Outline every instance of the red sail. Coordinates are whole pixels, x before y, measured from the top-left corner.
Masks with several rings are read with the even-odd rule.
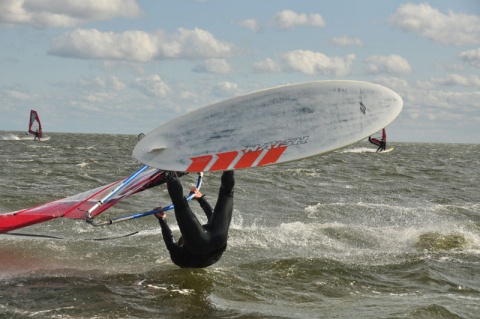
[[[386,132],[385,128],[383,129],[382,129],[381,133],[379,132],[381,131],[377,132],[368,138],[369,142],[375,145],[380,146],[382,141],[386,143]]]
[[[0,233],[8,232],[13,230],[59,217],[85,219],[87,211],[94,206],[101,200],[113,192],[125,179],[123,179],[111,184],[94,189],[69,197],[44,204],[34,207],[12,212],[4,213],[0,213]],[[117,203],[121,200],[131,195],[161,184],[165,183],[165,171],[155,169],[151,169],[141,173],[103,204],[99,206],[91,213],[91,218],[103,212]]]
[[[31,110],[30,113],[30,117],[29,121],[28,132],[31,134],[35,134],[37,131],[39,137],[42,137],[42,126],[38,114],[35,110]]]

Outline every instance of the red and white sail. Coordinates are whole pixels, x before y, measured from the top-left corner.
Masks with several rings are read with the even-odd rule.
[[[118,181],[111,184],[96,188],[76,195],[51,202],[34,207],[6,213],[0,213],[0,233],[4,233],[34,224],[47,221],[51,219],[60,217],[80,219],[86,219],[87,212],[93,207],[97,206],[91,213],[92,218],[108,209],[126,197],[158,185],[165,183],[165,170],[150,169],[143,172],[130,181],[125,187],[123,187],[105,202],[101,205],[97,204],[117,189],[127,178]]]
[[[386,131],[384,127],[380,133],[380,131],[370,136],[369,140],[371,143],[376,145],[379,146],[381,145],[381,142],[385,142],[386,144]]]
[[[29,123],[28,127],[28,131],[30,134],[34,134],[38,131],[38,135],[41,139],[42,135],[42,126],[37,111],[33,110],[31,110],[30,113]]]

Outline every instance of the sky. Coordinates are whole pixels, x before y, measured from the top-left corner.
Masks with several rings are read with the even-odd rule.
[[[0,0],[0,131],[26,131],[30,108],[38,111],[46,135],[50,132],[128,134],[147,133],[169,120],[193,110],[236,96],[285,84],[324,80],[357,80],[377,83],[396,91],[404,100],[403,112],[387,127],[388,141],[450,143],[480,143],[480,0],[396,1],[349,0],[327,1],[305,0],[247,0],[241,1],[219,0],[179,0],[175,1],[125,0]]]

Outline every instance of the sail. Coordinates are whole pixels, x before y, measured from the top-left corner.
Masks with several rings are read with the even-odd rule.
[[[102,205],[98,205],[98,202],[110,194],[122,184],[127,178],[118,181],[104,186],[100,187],[72,196],[30,208],[17,211],[0,214],[0,233],[8,232],[13,230],[59,217],[81,219],[86,219],[86,215],[89,210],[96,205],[99,206],[91,213],[92,218],[103,212],[125,198],[136,193],[140,192],[155,186],[165,183],[165,171],[154,169],[148,169],[139,174],[117,192],[104,203]]]
[[[30,134],[34,134],[38,131],[38,135],[41,139],[42,135],[42,126],[38,114],[35,110],[31,110],[30,113],[30,117],[29,122],[28,131]]]
[[[385,145],[386,141],[386,131],[384,127],[382,130],[374,134],[368,138],[369,142],[373,144],[378,146],[382,145],[382,141]]]

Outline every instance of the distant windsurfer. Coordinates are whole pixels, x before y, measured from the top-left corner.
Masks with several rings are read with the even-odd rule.
[[[380,152],[385,151],[386,147],[386,131],[384,127],[382,130],[382,136],[380,140],[376,138],[371,138],[373,137],[369,136],[368,141],[373,144],[378,146],[376,152]]]
[[[202,268],[210,266],[219,260],[226,249],[229,229],[233,211],[233,205],[234,171],[226,171],[222,173],[221,184],[219,191],[218,198],[214,210],[206,200],[204,195],[196,188],[192,189],[194,199],[197,200],[207,217],[208,222],[204,225],[200,223],[195,215],[190,208],[188,203],[183,193],[183,188],[175,172],[168,172],[167,177],[167,188],[173,204],[176,218],[176,219],[182,235],[177,243],[166,221],[166,216],[164,212],[154,214],[159,220],[162,231],[162,235],[166,246],[169,251],[171,259],[177,266],[184,268]]]
[[[38,130],[38,128],[34,133],[34,141],[38,139],[40,142],[40,134]]]
[[[386,143],[385,141],[377,140],[379,139],[369,137],[368,139],[370,143],[371,143],[378,146],[376,152],[380,152],[385,150],[386,148]]]

